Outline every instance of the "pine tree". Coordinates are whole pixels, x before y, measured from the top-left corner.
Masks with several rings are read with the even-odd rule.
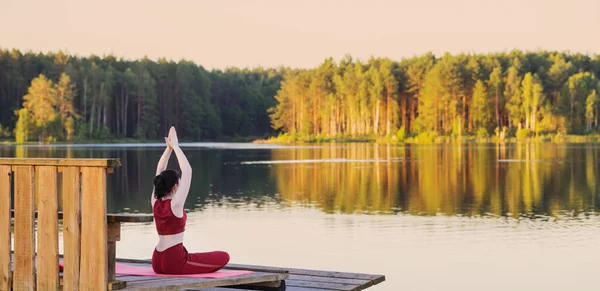
[[[483,81],[478,80],[475,85],[474,92],[473,92],[471,109],[472,113],[472,117],[473,124],[475,129],[486,128],[486,130],[489,125],[490,113],[490,108],[488,100],[488,95],[487,90]]]

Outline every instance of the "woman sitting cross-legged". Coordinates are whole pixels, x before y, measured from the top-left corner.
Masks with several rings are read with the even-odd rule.
[[[167,146],[158,164],[151,201],[156,229],[160,238],[152,255],[152,269],[159,274],[196,274],[214,272],[224,267],[229,261],[229,253],[219,251],[196,253],[189,253],[183,244],[183,239],[187,217],[184,206],[190,187],[192,175],[192,169],[187,159],[178,144],[178,140],[175,129],[171,127],[169,134],[165,139]],[[166,169],[170,155],[174,150],[181,169],[181,176],[176,170]]]

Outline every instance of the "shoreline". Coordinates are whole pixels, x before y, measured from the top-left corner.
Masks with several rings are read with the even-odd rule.
[[[181,140],[182,143],[238,143],[290,145],[307,144],[312,145],[316,144],[347,143],[368,143],[388,145],[407,145],[444,144],[486,144],[495,143],[499,144],[526,143],[600,143],[600,134],[591,134],[587,135],[542,135],[535,137],[518,138],[514,137],[504,138],[492,137],[480,138],[473,136],[424,136],[419,136],[409,137],[401,141],[391,138],[386,138],[382,137],[376,138],[372,137],[350,138],[346,137],[320,138],[311,137],[307,138],[282,135],[265,139],[261,139],[252,137],[242,138],[228,138],[209,140]],[[165,141],[160,139],[135,139],[129,138],[127,139],[93,140],[75,141],[39,142],[35,142],[17,143],[12,140],[0,140],[0,146],[27,146],[72,145],[116,144],[149,144],[162,143]]]
[[[600,143],[600,134],[590,134],[588,135],[542,135],[535,137],[527,137],[523,138],[511,137],[505,138],[493,137],[479,138],[475,136],[421,136],[409,137],[401,141],[394,138],[387,138],[383,137],[377,138],[372,137],[356,138],[347,138],[343,137],[333,138],[320,138],[308,137],[310,138],[294,137],[284,135],[267,139],[262,139],[251,141],[255,144],[310,144],[333,143],[371,143],[393,145],[399,145],[412,144],[416,145],[425,144],[482,144],[497,143],[501,144],[506,143]]]
[[[27,146],[34,145],[66,145],[79,144],[83,145],[90,144],[90,145],[97,144],[141,144],[164,143],[164,139],[145,139],[125,138],[120,139],[94,140],[83,140],[65,141],[45,142],[31,141],[23,143],[17,143],[13,140],[0,140],[0,146],[5,145],[12,145],[10,146],[19,145]],[[255,137],[237,137],[233,138],[228,138],[204,140],[197,141],[197,140],[180,139],[180,142],[185,143],[203,142],[210,143],[244,142],[251,143],[258,139]]]

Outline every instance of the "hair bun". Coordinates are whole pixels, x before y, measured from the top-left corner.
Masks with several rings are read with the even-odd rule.
[[[154,179],[154,183],[155,187],[154,191],[156,199],[160,199],[167,196],[172,191],[174,186],[179,183],[180,176],[178,172],[174,170],[166,170],[157,175]]]
[[[166,188],[165,181],[163,177],[159,175],[157,176],[156,176],[154,180],[154,184],[156,188],[162,188],[160,189]]]

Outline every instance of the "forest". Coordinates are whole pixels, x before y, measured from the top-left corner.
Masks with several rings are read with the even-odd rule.
[[[354,60],[349,56],[336,63],[330,57],[316,69],[287,71],[276,96],[277,104],[274,108],[269,109],[274,127],[290,136],[326,138],[331,137],[379,137],[401,140],[410,135],[443,136],[469,136],[486,137],[492,135],[526,137],[541,134],[581,135],[595,132],[599,129],[598,118],[600,108],[598,75],[600,71],[600,57],[547,51],[525,52],[515,50],[508,53],[443,55],[439,58],[430,53],[420,56],[395,61],[388,58],[371,58],[366,61]]]
[[[253,139],[280,136],[297,139],[345,138],[349,139],[374,138],[402,141],[409,136],[509,136],[526,137],[541,134],[581,135],[598,132],[599,126],[600,103],[599,92],[600,56],[551,51],[526,52],[517,50],[504,53],[443,55],[438,57],[430,53],[397,61],[387,58],[354,59],[349,54],[337,62],[328,57],[319,67],[310,69],[269,68],[206,70],[202,66],[186,60],[174,61],[163,58],[154,61],[147,58],[136,60],[118,59],[112,55],[79,57],[62,52],[38,53],[2,49],[0,55],[0,138],[13,139],[19,142],[127,139],[144,140],[159,139],[170,125],[175,125],[184,139],[196,141],[241,138]]]
[[[274,96],[279,88],[284,69],[230,69],[209,71],[187,60],[174,61],[163,59],[152,61],[147,58],[131,61],[109,56],[76,57],[62,52],[44,54],[29,52],[24,53],[14,50],[0,50],[0,138],[14,138],[17,142],[111,140],[119,139],[158,140],[174,125],[184,140],[214,140],[226,138],[255,137],[265,137],[274,133],[267,110],[275,104]]]

